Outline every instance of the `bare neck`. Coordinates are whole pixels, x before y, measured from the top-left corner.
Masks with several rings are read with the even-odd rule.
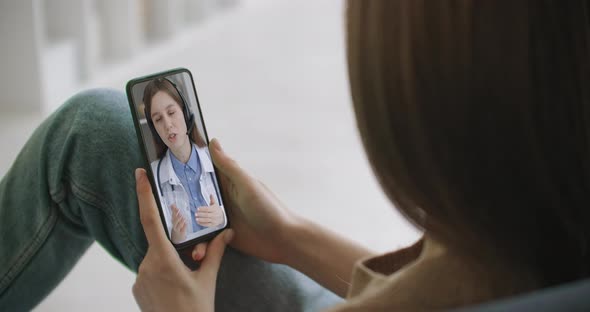
[[[182,163],[186,164],[190,158],[192,149],[191,147],[190,140],[187,140],[187,142],[177,149],[171,149],[171,151],[177,159],[181,161]]]

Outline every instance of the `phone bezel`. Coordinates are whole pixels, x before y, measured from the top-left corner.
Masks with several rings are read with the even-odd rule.
[[[226,219],[226,223],[224,227],[220,229],[178,244],[173,243],[166,225],[166,221],[164,216],[162,204],[160,200],[150,162],[148,156],[147,149],[144,142],[137,110],[134,102],[132,89],[134,85],[161,77],[165,77],[177,74],[186,73],[189,75],[196,101],[200,120],[202,122],[205,139],[209,148],[210,142],[206,126],[192,73],[187,68],[176,68],[139,77],[129,80],[126,85],[126,90],[128,101],[132,115],[138,141],[148,175],[149,180],[152,188],[152,193],[158,207],[161,222],[168,239],[174,246],[178,250],[195,245],[201,242],[209,241],[221,232],[230,226],[229,214],[225,199],[223,197],[222,185],[221,185],[217,167],[213,163],[215,176],[217,180],[217,184],[224,207]]]

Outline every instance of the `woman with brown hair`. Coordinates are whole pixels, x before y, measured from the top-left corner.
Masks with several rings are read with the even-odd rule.
[[[341,296],[348,295],[348,300],[333,311],[417,311],[455,308],[497,299],[590,276],[590,3],[586,0],[556,1],[488,1],[350,0],[347,11],[347,46],[350,83],[358,126],[369,159],[385,193],[405,216],[425,231],[423,239],[412,246],[377,258],[364,248],[288,211],[269,190],[252,178],[213,141],[212,156],[221,173],[230,207],[233,230],[225,232],[209,244],[202,268],[188,278],[165,279],[182,263],[164,255],[175,255],[154,226],[157,215],[143,171],[137,170],[137,188],[144,228],[154,250],[147,255],[133,291],[141,308],[190,308],[201,311],[212,311],[216,270],[225,245],[233,239],[232,246],[268,261],[286,264],[301,271]],[[162,286],[191,289],[184,298],[157,297]]]
[[[223,226],[226,219],[218,195],[212,164],[206,143],[195,126],[195,118],[179,89],[172,81],[166,78],[158,78],[149,82],[144,89],[143,102],[145,106],[145,116],[153,137],[158,159],[151,163],[152,171],[156,176],[158,191],[166,208],[164,214],[172,241],[177,244],[192,239],[196,235],[202,235],[206,232],[214,231]]]

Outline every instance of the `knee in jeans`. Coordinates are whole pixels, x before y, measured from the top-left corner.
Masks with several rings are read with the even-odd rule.
[[[132,118],[125,94],[120,91],[112,89],[91,89],[79,93],[71,97],[65,104],[61,113],[71,121],[72,130],[80,135],[102,141],[112,141],[115,137],[119,139],[125,139],[134,138]]]
[[[69,113],[74,113],[77,118],[85,119],[89,121],[99,119],[101,120],[109,117],[112,119],[116,118],[121,112],[123,109],[128,110],[126,98],[123,92],[112,89],[90,89],[78,93],[71,97],[64,103],[63,110]]]

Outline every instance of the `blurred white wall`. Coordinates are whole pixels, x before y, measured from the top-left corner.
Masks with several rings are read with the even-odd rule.
[[[120,71],[130,67],[135,58],[149,56],[148,51],[158,47],[165,49],[165,43],[189,31],[209,18],[214,18],[227,9],[239,4],[238,0],[33,0],[24,1],[9,0],[0,2],[0,36],[1,48],[0,69],[4,74],[0,79],[0,112],[22,111],[27,112],[49,112],[75,91],[109,73],[114,64]]]
[[[38,22],[40,18],[40,7],[31,1],[14,1],[0,1],[0,44],[0,70],[4,73],[0,79],[0,111],[17,110],[32,110],[44,100],[41,72],[40,43],[36,38],[42,30]]]

